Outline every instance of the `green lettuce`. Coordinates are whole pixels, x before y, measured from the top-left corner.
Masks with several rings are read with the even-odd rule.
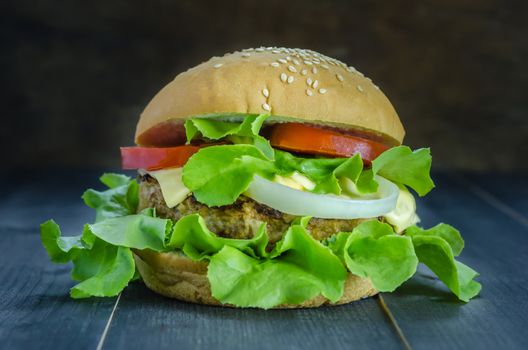
[[[460,254],[463,248],[464,243],[458,231],[449,225],[441,224],[428,230],[424,230],[415,226],[407,229],[405,235],[411,236],[418,260],[430,268],[449,289],[461,300],[467,302],[481,291],[481,285],[473,279],[480,274],[469,267],[460,262],[456,261],[454,257]]]
[[[345,261],[349,271],[358,276],[369,278],[376,289],[380,291],[393,291],[415,273],[418,262],[411,238],[395,234],[391,226],[372,219],[359,225],[350,233],[343,232],[338,234],[335,240],[329,244],[330,248]]]
[[[197,214],[192,214],[178,220],[175,225],[167,245],[167,248],[171,250],[178,249],[193,260],[200,260],[208,258],[217,253],[225,246],[233,247],[242,252],[256,258],[267,256],[266,247],[268,244],[268,238],[265,224],[261,224],[253,239],[231,239],[219,237],[208,229],[205,222],[201,216]]]
[[[121,221],[136,212],[138,200],[138,183],[123,175],[115,174],[104,174],[100,179],[103,184],[107,185],[108,189],[102,192],[91,190],[86,191],[83,197],[86,204],[96,210],[96,223],[92,225],[85,225],[83,232],[79,236],[63,237],[59,227],[53,220],[47,221],[41,225],[41,240],[52,261],[59,263],[65,263],[69,261],[73,262],[72,279],[81,282],[72,288],[70,294],[74,298],[83,298],[93,296],[114,296],[121,292],[135,276],[136,272],[131,250],[127,247],[112,244],[97,236],[91,229],[107,222]],[[146,230],[142,227],[138,236],[142,236]],[[124,228],[120,224],[119,229]],[[110,232],[103,230],[105,234]]]
[[[100,181],[108,187],[108,190],[101,192],[90,189],[85,192],[82,197],[86,205],[96,210],[96,222],[107,218],[124,216],[135,212],[138,204],[138,185],[136,181],[131,181],[129,177],[124,175],[108,173],[100,177]]]
[[[135,275],[135,266],[130,249],[113,245],[97,238],[86,225],[83,234],[73,237],[62,237],[59,226],[53,221],[49,220],[41,225],[41,239],[45,248],[53,261],[59,263],[73,262],[72,278],[80,282],[71,289],[70,295],[74,298],[84,298],[92,296],[115,296],[125,288]]]
[[[270,116],[262,113],[262,115],[248,115],[241,123],[231,122],[227,122],[213,119],[199,118],[187,119],[184,125],[186,132],[187,141],[189,142],[199,136],[211,140],[218,140],[226,138],[234,143],[247,144],[252,144],[256,147],[268,158],[272,160],[274,156],[274,151],[267,139],[259,135],[259,133],[264,121]]]
[[[251,257],[229,246],[225,246],[216,254],[211,257],[208,270],[208,278],[211,284],[212,295],[222,302],[244,307],[258,307],[267,309],[284,303],[297,304],[321,294],[333,302],[339,300],[343,293],[346,276],[346,271],[339,259],[326,247],[312,237],[301,223],[294,223],[288,230],[282,240],[278,242],[270,257],[263,259]]]
[[[421,196],[427,194],[430,190],[434,188],[434,184],[430,176],[430,171],[432,160],[429,148],[424,148],[413,151],[408,146],[398,146],[385,151],[372,161],[372,172],[392,181],[409,187],[416,191]]]
[[[202,149],[192,156],[184,166],[182,180],[186,187],[193,193],[197,200],[210,206],[219,206],[231,204],[247,189],[255,174],[262,174],[273,172],[273,163],[267,160],[263,153],[253,145],[227,145],[207,147]]]
[[[316,184],[312,192],[317,193],[330,193],[338,195],[341,194],[342,190],[339,182],[339,178],[347,177],[356,184],[363,170],[363,162],[359,154],[349,158],[333,158],[329,159],[323,158],[306,158],[296,157],[287,152],[276,150],[275,163],[276,170],[279,175],[288,176],[296,171],[306,176]]]

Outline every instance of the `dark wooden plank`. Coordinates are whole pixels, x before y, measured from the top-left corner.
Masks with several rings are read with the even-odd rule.
[[[48,173],[30,174],[25,173],[11,174],[4,179],[9,186],[4,186],[0,200],[0,267],[0,341],[2,349],[52,349],[69,348],[94,349],[98,344],[115,302],[116,298],[81,300],[74,300],[69,297],[69,290],[74,283],[69,276],[70,266],[52,264],[40,242],[38,224],[52,216],[69,232],[75,233],[82,229],[82,225],[93,216],[92,211],[84,206],[79,198],[86,184],[88,177],[79,173],[65,172],[63,177]],[[90,181],[95,184],[96,177]]]
[[[500,210],[509,211],[505,208],[500,207],[504,205],[510,208],[510,215],[517,219],[516,217],[521,216],[525,217],[519,221],[525,222],[525,226],[528,226],[528,174],[503,174],[499,176],[495,174],[481,174],[467,173],[454,178],[462,183],[466,182],[470,190],[478,196],[493,205],[498,206]],[[513,210],[517,213],[512,215],[511,210]]]
[[[528,348],[528,334],[525,329],[528,319],[528,232],[524,226],[477,197],[465,187],[445,176],[436,176],[437,189],[424,199],[419,200],[419,212],[426,227],[441,221],[449,223],[460,229],[466,241],[466,247],[460,259],[481,273],[479,280],[483,285],[481,296],[466,304],[457,301],[427,268],[421,268],[418,275],[393,293],[384,294],[385,300],[412,346],[416,348],[439,349],[462,349],[473,348],[494,349],[498,348],[519,349]]]
[[[32,231],[15,232],[11,229],[0,228],[0,245],[2,252],[0,256],[0,332],[1,349],[67,349],[71,348],[86,349],[94,349],[97,345],[115,302],[115,298],[82,300],[73,300],[68,296],[69,289],[73,284],[69,275],[69,266],[51,264],[41,244],[36,229]]]
[[[104,348],[113,349],[117,348],[136,349],[149,348],[210,349],[326,349],[365,348],[382,349],[402,348],[401,342],[388,320],[381,310],[375,299],[366,299],[347,305],[319,309],[281,310],[233,309],[183,303],[156,295],[140,283],[131,286],[123,293],[112,324],[104,343]]]
[[[105,187],[97,180],[104,171],[92,170],[59,170],[44,171],[20,171],[7,174],[2,177],[3,186],[0,201],[0,226],[17,230],[26,230],[33,229],[46,220],[52,218],[58,222],[66,233],[77,234],[84,223],[93,222],[94,214],[92,209],[86,207],[80,197],[86,189],[91,188],[101,190]]]

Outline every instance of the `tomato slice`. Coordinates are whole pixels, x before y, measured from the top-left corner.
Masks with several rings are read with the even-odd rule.
[[[339,157],[350,157],[355,154],[360,154],[365,164],[368,164],[383,152],[391,147],[381,143],[361,137],[346,134],[330,129],[298,123],[285,123],[275,125],[271,131],[270,142],[272,146],[277,148],[300,153],[312,154]]]
[[[182,167],[193,154],[197,152],[200,148],[199,146],[189,145],[162,148],[150,147],[121,147],[122,165],[123,169],[136,169],[143,168],[147,170],[156,170],[173,167]]]

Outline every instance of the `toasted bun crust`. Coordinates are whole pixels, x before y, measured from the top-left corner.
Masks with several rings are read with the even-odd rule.
[[[405,131],[395,110],[387,98],[372,81],[356,70],[339,61],[309,50],[277,48],[258,48],[245,50],[213,58],[179,75],[159,92],[150,102],[141,115],[136,131],[136,143],[140,144],[139,140],[141,134],[162,122],[184,120],[191,117],[224,114],[259,114],[268,113],[280,120],[288,117],[317,124],[363,130],[391,139],[396,144],[401,144]]]
[[[207,278],[207,262],[194,262],[182,254],[172,253],[158,253],[148,250],[139,251],[135,250],[134,255],[136,265],[147,287],[162,295],[184,301],[202,304],[224,306],[233,306],[222,304],[211,295],[210,285]],[[369,280],[349,274],[345,284],[345,290],[341,299],[334,304],[321,295],[297,305],[283,304],[274,308],[308,308],[326,305],[344,304],[379,293],[374,289]]]

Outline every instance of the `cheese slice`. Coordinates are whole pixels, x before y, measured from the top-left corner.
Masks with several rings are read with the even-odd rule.
[[[191,192],[182,182],[182,168],[171,168],[154,171],[149,171],[148,174],[155,178],[158,182],[160,186],[166,205],[170,208],[172,208],[179,204],[189,196]]]
[[[395,228],[396,232],[401,233],[407,228],[421,221],[416,213],[416,204],[415,200],[413,196],[408,190],[404,188],[400,188],[400,190],[395,209],[385,215],[384,217],[388,223],[389,223]]]

